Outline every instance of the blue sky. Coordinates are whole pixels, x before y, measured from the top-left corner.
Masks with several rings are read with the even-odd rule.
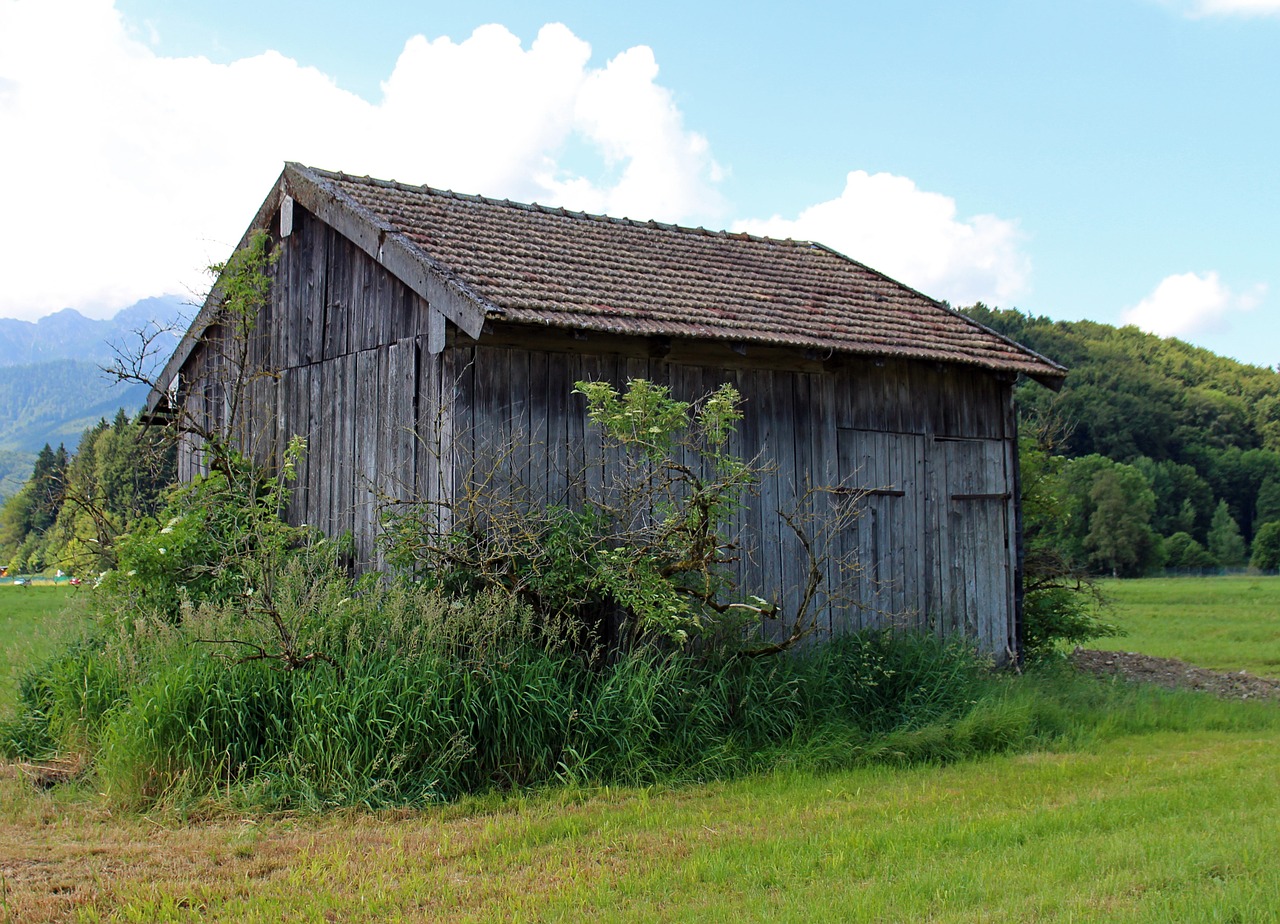
[[[977,299],[1056,318],[1130,322],[1260,364],[1280,363],[1280,111],[1280,0],[1115,0],[770,4],[649,2],[644,4],[387,2],[282,4],[87,0],[0,0],[0,137],[24,140],[0,147],[7,188],[0,233],[0,314],[30,318],[68,305],[99,316],[145,295],[200,290],[200,266],[225,258],[286,159],[413,182],[620,214],[820,239],[937,297],[962,305]]]

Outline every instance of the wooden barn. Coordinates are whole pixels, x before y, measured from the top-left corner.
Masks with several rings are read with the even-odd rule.
[[[361,563],[377,564],[378,498],[447,500],[487,452],[551,503],[580,503],[602,476],[600,448],[574,381],[646,378],[689,400],[732,382],[745,398],[735,449],[775,464],[740,515],[745,552],[738,563],[743,588],[766,598],[797,592],[806,560],[776,511],[795,504],[808,485],[838,487],[859,504],[859,513],[836,541],[862,564],[858,573],[828,575],[842,605],[826,607],[822,626],[835,630],[894,619],[937,632],[964,632],[997,659],[1017,650],[1020,591],[1016,423],[1011,389],[1020,374],[1057,388],[1066,370],[901,284],[819,244],[597,216],[327,172],[290,163],[250,227],[269,231],[277,255],[270,301],[252,335],[244,362],[258,371],[235,425],[242,441],[263,461],[276,460],[291,435],[303,436],[307,446],[289,516],[335,534],[352,531]],[[161,414],[169,401],[210,426],[227,425],[230,409],[217,286],[161,375],[148,411]],[[183,451],[179,474],[190,479],[203,464],[199,445]]]

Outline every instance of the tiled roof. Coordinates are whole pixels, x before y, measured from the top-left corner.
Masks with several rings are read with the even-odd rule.
[[[1065,369],[880,273],[819,244],[604,217],[535,205],[527,205],[300,167],[320,184],[400,234],[490,311],[517,322],[614,333],[699,338],[798,346],[855,353],[963,363],[1022,373],[1053,383],[1065,374]]]

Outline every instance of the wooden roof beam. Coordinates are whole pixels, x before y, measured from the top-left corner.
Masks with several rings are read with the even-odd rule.
[[[349,239],[425,300],[472,339],[478,339],[487,313],[505,313],[477,295],[445,269],[437,265],[401,233],[374,214],[338,191],[330,184],[303,166],[292,162],[286,164],[282,180],[283,191],[306,209]]]

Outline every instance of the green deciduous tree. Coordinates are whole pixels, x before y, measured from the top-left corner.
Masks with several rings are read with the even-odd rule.
[[[1265,523],[1258,531],[1254,540],[1250,564],[1251,568],[1261,571],[1272,572],[1280,570],[1280,520]]]
[[[1073,565],[1063,551],[1060,528],[1067,515],[1068,499],[1065,495],[1062,473],[1066,460],[1052,455],[1039,446],[1033,438],[1025,436],[1020,441],[1020,470],[1022,494],[1024,560],[1023,654],[1032,659],[1048,654],[1059,641],[1074,644],[1117,633],[1116,628],[1100,620],[1097,615],[1100,599],[1095,586],[1083,570]]]
[[[1139,576],[1149,570],[1156,561],[1158,548],[1157,537],[1149,525],[1155,502],[1153,493],[1137,471],[1127,466],[1112,466],[1097,473],[1093,480],[1089,495],[1093,508],[1084,542],[1091,563],[1097,570],[1125,577]]]
[[[1217,568],[1218,562],[1207,550],[1186,531],[1174,533],[1163,542],[1166,568],[1179,571],[1200,572]]]
[[[610,473],[579,509],[544,507],[540,494],[489,468],[503,462],[484,460],[464,480],[468,491],[448,501],[448,531],[439,530],[441,504],[423,501],[388,516],[388,556],[399,568],[453,592],[503,591],[520,597],[545,621],[578,624],[592,640],[629,649],[650,639],[679,644],[760,618],[783,621],[783,642],[744,650],[761,654],[789,647],[815,629],[819,589],[827,569],[821,550],[826,545],[806,530],[813,523],[799,511],[779,513],[809,558],[811,567],[799,579],[797,610],[784,613],[775,598],[785,589],[737,587],[731,565],[740,554],[733,529],[734,514],[765,468],[758,460],[743,460],[731,450],[730,439],[741,416],[739,393],[728,384],[694,402],[676,401],[666,387],[635,378],[621,391],[604,382],[577,382],[575,392],[585,398],[585,413],[602,436]],[[821,524],[831,536],[839,527],[836,521]]]

